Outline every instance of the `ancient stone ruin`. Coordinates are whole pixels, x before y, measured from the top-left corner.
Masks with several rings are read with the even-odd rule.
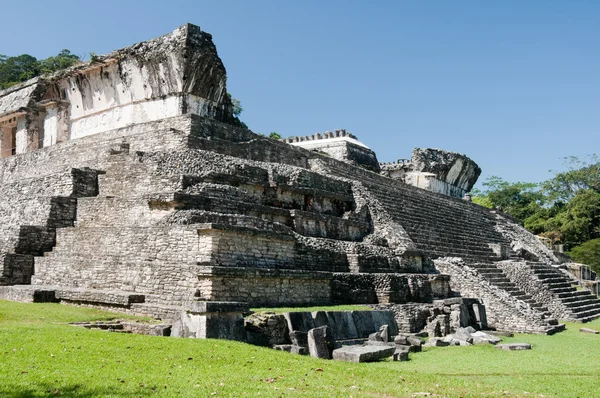
[[[91,62],[0,91],[0,298],[12,300],[90,305],[159,318],[172,327],[173,335],[248,339],[243,318],[249,307],[366,304],[393,313],[398,332],[428,331],[431,336],[443,336],[463,327],[544,333],[560,330],[557,319],[584,321],[600,316],[600,301],[587,290],[576,290],[577,280],[564,271],[559,259],[533,235],[504,216],[459,198],[471,188],[481,170],[467,157],[436,150],[414,151],[411,162],[380,166],[374,153],[346,131],[280,141],[256,135],[236,122],[226,88],[226,72],[209,34],[190,24],[164,36],[95,58]],[[435,182],[428,186],[408,180],[409,173],[433,173]],[[331,327],[339,315],[325,315]],[[324,315],[312,314],[317,326]]]

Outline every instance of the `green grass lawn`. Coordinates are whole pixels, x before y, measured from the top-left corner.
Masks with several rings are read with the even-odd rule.
[[[109,319],[116,315],[90,309],[48,304],[23,304],[0,301],[0,397],[40,397],[51,396],[110,397],[169,396],[174,397],[237,396],[330,396],[351,397],[439,396],[456,397],[503,396],[592,397],[600,395],[600,335],[578,333],[580,325],[568,324],[568,331],[552,336],[522,335],[506,340],[532,343],[532,351],[511,352],[496,350],[491,346],[451,347],[429,348],[418,354],[411,354],[411,361],[356,364],[314,359],[228,341],[164,338],[89,330],[69,326],[64,322]],[[600,330],[600,320],[584,326]]]

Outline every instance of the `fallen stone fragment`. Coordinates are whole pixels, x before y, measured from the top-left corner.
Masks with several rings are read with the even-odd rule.
[[[454,340],[460,341],[464,341],[471,344],[473,343],[473,338],[471,334],[476,330],[468,326],[468,328],[458,328],[454,334],[452,335]]]
[[[417,337],[424,338],[429,337],[429,333],[425,331],[420,331],[422,332],[415,333],[414,336]]]
[[[389,327],[386,323],[385,325],[382,325],[379,329],[379,334],[383,342],[389,342]]]
[[[506,344],[499,344],[495,346],[496,349],[507,350],[529,350],[531,349],[531,345],[527,343],[508,343]]]
[[[396,350],[394,353],[392,357],[393,361],[408,361],[409,359],[409,353],[406,351],[400,351]]]
[[[600,333],[599,331],[593,329],[587,328],[580,328],[579,331],[583,333],[598,334]]]
[[[308,350],[311,357],[319,358],[324,359],[331,359],[331,352],[334,345],[334,342],[328,327],[326,326],[322,326],[309,330],[308,335]]]
[[[494,336],[493,336],[483,332],[479,331],[472,333],[471,335],[473,339],[473,344],[496,344],[503,340],[498,337]]]
[[[450,345],[450,343],[438,338],[430,338],[425,344],[425,346],[428,346],[441,347]]]
[[[364,342],[364,345],[377,346],[383,346],[392,347],[396,347],[395,343],[380,341],[379,341],[368,340]]]
[[[369,334],[368,339],[370,341],[379,341],[384,342],[384,340],[380,334],[379,332],[377,332]]]
[[[400,345],[409,345],[408,341],[407,340],[407,336],[405,335],[397,335],[394,340],[395,344]]]
[[[396,345],[396,352],[406,352],[406,353],[410,352],[410,350],[412,346],[408,345]]]
[[[338,360],[355,363],[366,362],[373,362],[385,358],[391,357],[396,352],[396,348],[387,346],[386,347],[380,346],[346,346],[341,348],[340,348],[333,351],[333,359]]]
[[[497,331],[499,330],[494,331],[490,330],[486,330],[485,333],[490,335],[508,337],[514,337],[514,333],[509,331]]]
[[[413,346],[422,346],[424,342],[424,341],[420,339],[415,337],[410,336],[406,339],[409,344]]]

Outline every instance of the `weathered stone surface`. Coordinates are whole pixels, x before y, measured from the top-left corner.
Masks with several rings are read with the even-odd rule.
[[[506,344],[499,344],[495,346],[496,349],[507,350],[529,350],[531,349],[531,345],[527,343],[508,343]]]
[[[595,334],[599,334],[600,332],[594,329],[586,328],[580,328],[579,331],[583,333]]]
[[[458,187],[469,192],[476,182],[481,172],[481,168],[471,159],[464,155],[439,149],[425,148],[414,148],[412,152],[411,161],[414,170],[422,172],[427,172],[435,174],[437,179]]]
[[[348,346],[337,349],[333,351],[333,359],[338,360],[357,363],[362,362],[374,362],[392,356],[396,351],[396,347],[378,346]]]
[[[311,357],[326,359],[331,359],[333,349],[335,345],[335,342],[331,333],[328,326],[322,326],[309,330],[308,335],[308,347],[309,353]]]

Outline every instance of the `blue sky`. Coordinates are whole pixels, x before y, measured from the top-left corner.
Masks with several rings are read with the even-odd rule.
[[[583,157],[600,149],[600,1],[357,1],[353,0],[245,1],[62,1],[43,2],[22,0],[3,2],[0,29],[0,54],[13,55],[28,53],[42,59],[66,48],[79,55],[100,54],[172,31],[186,22],[195,23],[211,34],[228,72],[228,91],[243,103],[243,119],[255,133],[276,131],[283,136],[304,135],[345,127],[376,152],[381,162],[410,157],[412,147],[435,147],[467,154],[483,168],[483,176],[498,175],[509,181],[540,181],[553,176],[548,170],[561,168],[561,157],[572,155]]]

